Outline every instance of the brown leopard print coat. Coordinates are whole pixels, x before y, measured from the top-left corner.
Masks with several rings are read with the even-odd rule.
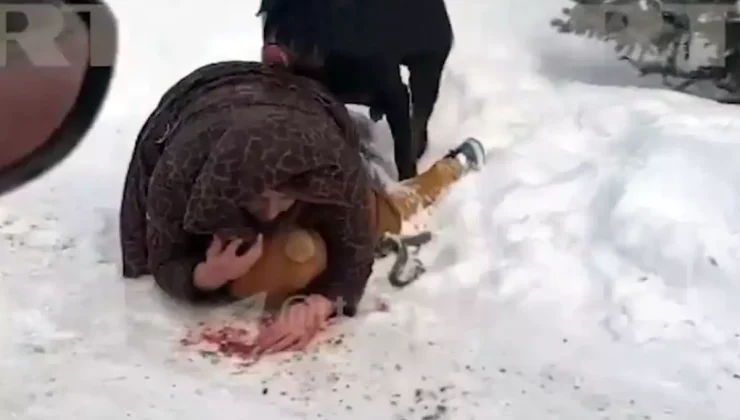
[[[256,222],[245,210],[244,203],[268,188],[293,194],[301,203],[290,216],[296,224],[319,231],[327,243],[329,254],[329,267],[304,293],[320,293],[340,304],[347,315],[353,316],[372,270],[374,237],[369,221],[368,193],[369,181],[359,153],[359,136],[345,106],[320,85],[310,80],[251,62],[232,61],[206,65],[186,76],[167,91],[139,133],[126,178],[120,213],[120,229],[124,278],[152,274],[160,287],[171,296],[195,302],[228,298],[225,289],[209,293],[198,290],[191,281],[194,267],[205,258],[205,250],[214,234],[224,238],[239,237],[252,244],[259,232],[269,231],[270,227]]]

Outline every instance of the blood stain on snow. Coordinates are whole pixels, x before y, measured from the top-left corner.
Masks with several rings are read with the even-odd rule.
[[[254,341],[257,333],[247,326],[227,325],[217,327],[205,325],[199,331],[192,331],[184,338],[180,342],[182,346],[196,348],[202,356],[219,356],[236,361],[239,367],[248,367],[252,365],[256,362],[255,352],[256,348]]]

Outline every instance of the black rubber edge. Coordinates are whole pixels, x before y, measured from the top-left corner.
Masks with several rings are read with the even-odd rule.
[[[64,4],[90,4],[100,6],[100,10],[96,15],[96,19],[100,19],[110,28],[111,42],[110,48],[114,49],[113,53],[114,61],[110,66],[91,66],[88,56],[88,63],[79,93],[73,106],[62,123],[52,134],[49,140],[21,160],[7,167],[0,169],[0,195],[5,194],[39,177],[63,161],[81,142],[95,121],[106,97],[115,68],[118,44],[118,29],[115,17],[109,6],[105,2],[96,0],[67,0]],[[82,13],[78,13],[90,33],[90,28],[89,18]]]

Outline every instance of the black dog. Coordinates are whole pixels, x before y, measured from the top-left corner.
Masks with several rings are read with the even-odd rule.
[[[417,175],[416,163],[426,150],[428,141],[427,126],[437,100],[441,75],[453,43],[453,33],[444,0],[263,0],[257,15],[263,17],[263,61],[270,64],[283,64],[297,72],[319,80],[345,103],[370,106],[374,122],[386,115],[393,136],[395,161],[401,180]],[[403,83],[400,71],[401,64],[409,69],[410,99],[408,87]]]

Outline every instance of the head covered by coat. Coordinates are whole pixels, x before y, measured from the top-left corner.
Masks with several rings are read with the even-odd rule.
[[[246,203],[260,198],[265,191],[272,190],[284,193],[300,201],[341,206],[351,206],[356,198],[355,186],[347,184],[347,173],[363,169],[358,165],[360,145],[358,128],[343,105],[335,100],[319,85],[311,80],[290,75],[281,70],[258,67],[243,76],[241,82],[227,89],[236,99],[218,99],[214,105],[226,108],[228,128],[211,140],[207,158],[198,172],[191,189],[183,222],[183,229],[194,234],[217,234],[227,236],[253,236],[244,231],[255,222],[246,209]],[[238,89],[239,95],[233,95],[233,91]]]

